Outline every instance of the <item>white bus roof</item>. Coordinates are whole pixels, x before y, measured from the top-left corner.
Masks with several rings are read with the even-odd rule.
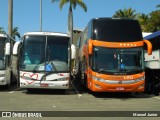
[[[155,32],[143,38],[147,39],[151,39],[154,38],[158,36],[160,36],[160,31],[156,31],[158,32]]]
[[[5,34],[1,34],[0,32],[0,37],[7,37],[7,35]]]
[[[142,32],[143,38],[153,33]]]
[[[27,32],[23,34],[26,35],[44,35],[53,36],[51,35],[56,36],[63,36],[70,37],[68,35],[64,33],[52,32]]]

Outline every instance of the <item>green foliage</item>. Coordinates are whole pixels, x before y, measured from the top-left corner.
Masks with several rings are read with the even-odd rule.
[[[16,35],[19,39],[21,37],[19,32],[18,31],[18,27],[14,27],[12,30],[12,34],[11,37],[15,39]],[[3,27],[0,27],[0,33],[6,34],[6,32],[5,32]]]
[[[18,31],[18,27],[14,27],[12,31],[12,33],[11,37],[15,39],[16,35],[19,39],[21,37],[19,32]]]
[[[127,9],[123,9],[123,10],[121,9],[115,12],[116,13],[112,16],[115,17],[125,17],[129,18],[136,19],[138,20],[141,26],[142,31],[145,32],[154,32],[160,30],[160,10],[156,10],[151,12],[152,13],[146,14],[144,14],[136,13],[136,10],[134,10],[131,8]],[[160,5],[157,5],[156,8],[159,9],[160,7]]]
[[[137,14],[136,12],[135,14],[136,10],[131,9],[133,8],[126,9],[126,8],[122,10],[121,9],[115,12],[116,13],[112,16],[114,17],[118,18],[116,17],[121,17],[134,18],[132,19],[136,18]]]
[[[152,32],[154,32],[160,30],[160,10],[156,11],[154,11],[150,13],[150,16],[148,20],[148,24],[146,26],[147,31]]]
[[[77,5],[81,7],[86,13],[87,11],[87,7],[85,3],[81,0],[56,0],[52,0],[52,4],[54,2],[58,2],[59,1],[60,5],[59,3],[60,7],[61,10],[65,4],[69,3],[71,8],[77,9],[76,8]]]
[[[160,8],[160,4],[159,3],[156,7],[156,8]]]
[[[7,32],[5,32],[3,27],[0,27],[0,33],[5,34]]]
[[[146,27],[148,24],[149,15],[143,14],[144,13],[140,14],[137,16],[137,18],[141,26],[142,31],[144,32],[148,32],[147,27]]]
[[[143,32],[154,32],[160,30],[160,10],[155,10],[157,11],[152,11],[149,15],[143,14],[142,14],[137,18],[141,26]]]

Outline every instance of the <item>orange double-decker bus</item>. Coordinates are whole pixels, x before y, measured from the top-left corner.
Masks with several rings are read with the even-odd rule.
[[[78,60],[79,65],[78,66],[78,77],[82,84],[86,86],[90,90],[96,92],[143,92],[145,88],[145,82],[144,61],[144,45],[146,45],[148,49],[148,54],[152,54],[152,46],[150,42],[146,40],[143,40],[142,36],[142,32],[139,24],[137,20],[130,19],[126,18],[95,18],[90,21],[80,37],[78,45],[79,49]]]

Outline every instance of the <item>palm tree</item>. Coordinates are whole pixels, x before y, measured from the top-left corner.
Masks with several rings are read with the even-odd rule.
[[[121,9],[115,12],[116,13],[112,16],[115,17],[124,17],[133,18],[133,19],[137,17],[138,14],[134,13],[137,11],[135,10],[134,10],[131,8],[127,9],[125,9],[121,10]]]
[[[60,5],[59,3],[60,7],[60,11],[62,9],[65,4],[69,3],[70,4],[69,8],[68,19],[68,31],[71,38],[71,44],[73,41],[73,15],[72,8],[75,9],[77,5],[81,7],[81,9],[82,7],[84,11],[87,12],[87,7],[85,3],[84,4],[83,0],[52,0],[52,3],[59,1]]]
[[[7,32],[5,32],[3,27],[0,27],[0,33],[6,34],[5,33]]]
[[[12,33],[13,19],[13,0],[8,0],[8,33],[11,37]]]
[[[156,7],[156,8],[160,8],[160,4],[159,3]]]
[[[12,35],[11,36],[14,40],[16,36],[19,38],[21,37],[19,32],[18,31],[18,27],[14,27],[12,31]]]
[[[147,32],[147,28],[149,17],[149,15],[143,14],[143,13],[139,15],[138,16],[137,18],[141,26],[143,32]]]

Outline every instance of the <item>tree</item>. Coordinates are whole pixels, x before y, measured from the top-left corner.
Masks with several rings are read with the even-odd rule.
[[[138,20],[141,26],[142,31],[145,32],[149,32],[147,31],[147,27],[149,20],[149,15],[145,14],[141,13],[143,14],[139,14],[137,17],[137,21]]]
[[[14,40],[16,36],[19,38],[21,37],[19,32],[18,31],[18,27],[14,27],[12,31],[12,35],[11,36]]]
[[[160,30],[160,10],[158,10],[151,12],[150,15],[147,26],[146,27],[147,31],[150,32],[154,32]]]
[[[7,32],[5,32],[3,27],[0,27],[0,33],[6,34],[5,33]]]
[[[160,4],[159,3],[156,7],[156,8],[160,8]]]
[[[152,13],[146,14],[142,14],[138,15],[138,17],[137,18],[141,26],[143,32],[154,32],[160,30],[160,10],[156,10],[154,11],[150,12]],[[160,8],[160,4],[156,6],[156,8]]]
[[[136,10],[131,9],[133,8],[127,8],[129,9],[125,9],[121,10],[121,9],[115,12],[116,13],[112,16],[115,17],[124,17],[133,18],[133,19],[137,17],[138,14],[134,12],[136,12]]]
[[[13,0],[8,0],[8,33],[11,37],[12,33],[13,19]]]
[[[76,9],[76,7],[77,5],[81,7],[86,13],[87,11],[87,7],[85,3],[84,4],[83,0],[52,0],[52,3],[59,1],[60,11],[62,9],[65,4],[69,3],[69,7],[68,20],[68,31],[71,38],[71,44],[73,41],[73,15],[72,8],[75,9]]]

